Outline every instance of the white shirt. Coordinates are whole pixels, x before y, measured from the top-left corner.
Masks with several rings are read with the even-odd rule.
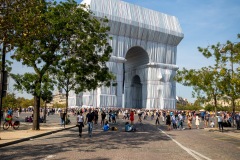
[[[78,115],[77,118],[78,118],[78,122],[83,122],[84,116],[82,115]]]

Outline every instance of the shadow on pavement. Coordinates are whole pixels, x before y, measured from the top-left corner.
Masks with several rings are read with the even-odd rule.
[[[103,132],[100,125],[94,127],[93,133],[93,137],[89,138],[87,134],[87,129],[85,125],[83,132],[83,137],[78,137],[78,128],[74,128],[62,133],[58,134],[54,134],[51,136],[44,137],[16,145],[11,146],[3,148],[1,148],[1,160],[8,159],[42,159],[50,154],[52,155],[66,152],[70,152],[74,149],[77,153],[82,154],[90,154],[99,150],[107,150],[114,153],[115,150],[120,149],[141,149],[143,145],[150,143],[155,142],[161,143],[161,141],[170,141],[171,139],[163,134],[159,132],[158,127],[154,126],[150,124],[136,124],[137,132],[124,132],[124,122],[122,122],[117,125],[110,124],[110,126],[115,126],[119,129],[116,131],[111,131]],[[108,160],[107,158],[99,158],[101,157],[93,159]],[[13,151],[12,154],[9,154],[9,150]],[[65,159],[69,159],[67,154]],[[31,150],[31,152],[28,151]]]

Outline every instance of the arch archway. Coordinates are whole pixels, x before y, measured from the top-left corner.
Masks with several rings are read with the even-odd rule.
[[[127,60],[125,66],[125,68],[126,70],[138,67],[139,66],[146,64],[149,62],[149,57],[147,52],[142,48],[138,46],[133,46],[135,47],[130,48],[126,54],[125,59]]]
[[[140,78],[138,75],[135,75],[132,79],[131,85],[132,97],[131,96],[132,100],[132,107],[135,108],[142,108],[142,86]]]
[[[125,107],[132,108],[142,108],[146,107],[144,103],[145,101],[146,103],[146,98],[143,94],[143,89],[146,88],[146,82],[144,82],[144,78],[145,80],[147,75],[146,68],[144,67],[140,67],[149,63],[149,58],[148,54],[143,48],[138,46],[133,46],[135,47],[130,48],[126,54],[125,58],[126,60],[123,70],[124,70],[123,79],[123,84],[125,99],[124,97],[125,103]]]

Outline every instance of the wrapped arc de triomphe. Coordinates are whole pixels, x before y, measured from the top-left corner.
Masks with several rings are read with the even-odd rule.
[[[107,64],[111,72],[116,76],[116,80],[111,87],[106,87],[104,86],[93,91],[85,92],[78,95],[74,94],[74,92],[70,92],[69,99],[69,106],[79,106],[102,107],[136,108],[157,109],[175,109],[176,103],[176,83],[173,79],[178,68],[176,64],[177,50],[177,46],[183,38],[183,34],[177,18],[172,16],[148,9],[119,0],[84,0],[82,3],[88,4],[96,17],[108,17],[110,29],[109,34],[112,39],[108,40],[113,49],[111,57]]]

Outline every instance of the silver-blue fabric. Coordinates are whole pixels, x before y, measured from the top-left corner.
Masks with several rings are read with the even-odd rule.
[[[107,17],[109,21],[108,25],[110,26],[109,36],[113,38],[108,40],[113,49],[112,55],[107,65],[112,73],[116,74],[116,80],[110,88],[104,87],[104,86],[93,91],[86,92],[76,95],[72,91],[69,98],[69,106],[113,107],[134,108],[159,109],[175,109],[176,103],[176,84],[173,80],[174,77],[178,68],[176,64],[177,54],[177,46],[184,37],[183,33],[177,18],[169,15],[148,9],[119,0],[83,0],[83,3],[89,5],[91,10],[97,18]],[[124,88],[122,86],[124,80]]]

